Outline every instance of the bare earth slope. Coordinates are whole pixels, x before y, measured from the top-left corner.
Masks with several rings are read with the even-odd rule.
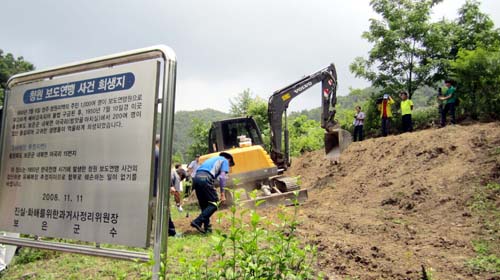
[[[470,208],[477,188],[491,182],[500,182],[500,122],[465,126],[460,125],[368,140],[352,144],[342,155],[340,165],[334,165],[324,159],[322,151],[308,153],[294,160],[287,175],[302,175],[302,187],[309,188],[309,200],[301,207],[302,234],[319,247],[319,267],[332,279],[340,279],[348,275],[357,279],[422,279],[422,266],[433,275],[433,279],[500,279],[494,272],[474,272],[465,262],[475,256],[471,240],[488,239],[499,245],[497,220],[496,232],[485,233],[482,218]],[[498,192],[491,200],[499,207]]]

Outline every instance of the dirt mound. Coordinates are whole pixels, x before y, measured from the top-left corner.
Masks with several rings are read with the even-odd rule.
[[[318,262],[321,270],[326,272],[331,280],[347,275],[361,279],[422,279],[422,269],[433,274],[434,279],[499,279],[494,274],[485,272],[475,273],[466,265],[466,261],[476,256],[470,241],[480,239],[483,232],[480,219],[469,207],[476,187],[491,182],[500,182],[500,123],[491,123],[466,126],[454,126],[374,139],[353,143],[341,156],[341,163],[336,165],[324,160],[323,151],[310,152],[294,160],[287,175],[301,175],[302,187],[309,188],[309,199],[301,209],[301,217],[304,222],[302,234],[319,247]],[[498,207],[498,196],[493,198]]]

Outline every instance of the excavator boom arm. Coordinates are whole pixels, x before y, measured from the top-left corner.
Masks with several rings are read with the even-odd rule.
[[[330,64],[329,66],[299,80],[273,93],[268,102],[268,115],[271,133],[271,157],[279,169],[286,169],[290,164],[288,141],[288,131],[286,123],[284,132],[285,140],[285,152],[282,151],[282,137],[283,133],[282,124],[282,120],[283,114],[286,110],[291,100],[321,81],[322,87],[321,102],[322,106],[321,121],[321,127],[328,132],[337,124],[334,120],[336,100],[337,74],[334,64]],[[286,113],[285,115],[285,123],[286,121]]]

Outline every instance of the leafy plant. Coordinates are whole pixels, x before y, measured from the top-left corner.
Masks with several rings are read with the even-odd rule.
[[[467,261],[467,265],[477,272],[482,271],[500,273],[500,258],[495,254],[491,252],[489,242],[482,240],[477,240],[472,242],[474,250],[477,254],[477,256]]]
[[[299,224],[297,219],[298,209],[298,202],[296,198],[292,214],[288,212],[289,208],[281,207],[278,212],[278,222],[270,221],[263,217],[254,209],[242,208],[240,204],[241,193],[237,191],[231,191],[234,202],[227,213],[218,213],[218,224],[229,223],[229,227],[225,230],[218,229],[207,239],[212,249],[200,254],[198,259],[191,259],[188,263],[183,259],[179,259],[183,275],[170,276],[171,279],[207,279],[312,279],[319,276],[313,269],[313,265],[316,255],[316,248],[309,245],[303,246],[299,241],[296,230]],[[255,207],[259,206],[264,200],[257,200]],[[255,191],[249,197],[256,199]]]
[[[486,185],[486,189],[491,190],[495,192],[499,192],[500,190],[500,185],[499,183],[491,182]],[[500,149],[500,148],[497,148],[497,150]]]

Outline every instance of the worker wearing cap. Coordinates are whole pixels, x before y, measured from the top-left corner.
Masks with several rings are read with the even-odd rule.
[[[385,94],[384,93],[382,102],[378,105],[378,110],[379,108],[382,124],[382,135],[387,137],[390,126],[390,119],[392,118],[392,114],[391,105],[395,103],[391,96],[389,94]]]
[[[193,180],[193,189],[195,190],[201,211],[201,214],[196,219],[191,222],[191,226],[195,228],[202,233],[208,233],[212,231],[210,222],[210,218],[216,211],[218,207],[219,199],[214,183],[217,178],[219,181],[221,195],[220,200],[222,204],[225,200],[224,188],[226,184],[230,166],[234,166],[234,161],[232,155],[226,152],[222,152],[218,155],[207,160],[199,167]]]

